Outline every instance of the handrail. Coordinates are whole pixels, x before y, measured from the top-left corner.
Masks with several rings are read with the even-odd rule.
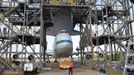
[[[10,46],[9,45],[16,39],[16,35],[15,37],[13,37],[9,40],[11,41],[6,42],[6,44],[4,44],[1,48],[0,46],[0,51],[1,51],[6,48]]]
[[[8,59],[4,59],[4,58],[0,56],[0,62],[1,62],[7,67],[11,70],[14,71],[16,71],[16,69],[12,67],[12,62],[9,60]]]

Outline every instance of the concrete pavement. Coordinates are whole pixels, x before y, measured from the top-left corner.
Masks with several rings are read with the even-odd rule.
[[[80,69],[74,69],[73,74],[74,75],[98,75],[98,72],[93,70],[86,70],[82,69],[84,70]],[[44,71],[38,75],[68,75],[68,70],[52,70],[48,71]]]

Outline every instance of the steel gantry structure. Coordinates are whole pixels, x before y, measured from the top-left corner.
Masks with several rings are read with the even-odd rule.
[[[2,0],[0,3],[0,16],[1,28],[3,24],[4,25],[6,26],[4,33],[3,32],[1,29],[0,42],[1,46],[0,47],[1,55],[1,59],[4,59],[3,62],[5,62],[2,64],[4,64],[11,69],[14,70],[14,68],[12,68],[12,62],[11,62],[13,57],[11,56],[16,55],[17,55],[17,57],[21,56],[21,62],[26,62],[27,60],[28,55],[34,54],[36,58],[40,59],[39,53],[38,51],[38,55],[35,51],[34,44],[38,44],[40,43],[39,38],[41,37],[37,36],[37,33],[39,32],[32,33],[32,27],[35,26],[40,26],[40,17],[38,17],[40,14],[40,9],[39,9],[41,1],[32,2],[27,0]],[[29,47],[31,51],[32,49],[32,53],[30,53],[28,49]],[[5,59],[5,56],[7,58],[9,59]]]
[[[84,51],[86,47],[92,54],[93,54],[98,51],[104,54],[104,56],[108,59],[106,60],[116,61],[114,60],[118,59],[117,54],[126,52],[127,50],[127,45],[130,40],[133,41],[133,23],[134,19],[133,10],[134,10],[133,3],[132,3],[128,0],[94,0],[94,2],[92,3],[89,2],[89,8],[87,18],[85,19],[86,23],[86,26],[81,26],[81,33],[80,49]],[[124,58],[120,58],[120,61],[124,60],[122,59]],[[108,55],[110,54],[111,56]],[[89,47],[90,45],[90,49]]]
[[[11,59],[11,55],[16,54],[12,51],[16,50],[15,52],[22,56],[20,57],[25,59],[23,60],[26,61],[27,55],[28,55],[32,54],[28,51],[27,47],[29,47],[39,60],[42,61],[43,58],[45,62],[46,61],[45,57],[46,53],[46,48],[47,46],[45,40],[46,42],[46,29],[54,25],[53,21],[54,19],[53,17],[63,8],[70,8],[73,16],[72,17],[74,28],[77,24],[80,28],[80,47],[81,59],[83,62],[84,58],[84,52],[85,48],[92,53],[96,51],[100,51],[108,58],[106,59],[114,60],[114,54],[116,57],[116,53],[120,52],[120,51],[124,52],[127,50],[126,45],[128,41],[129,40],[133,40],[133,32],[132,25],[134,18],[134,14],[133,16],[134,11],[133,4],[128,0],[70,0],[66,1],[62,0],[2,0],[0,3],[0,18],[1,24],[5,25],[8,29],[7,33],[0,32],[0,44],[1,44],[0,48],[1,56],[5,54],[7,58]],[[36,53],[34,48],[34,44],[39,44],[40,46],[40,50],[38,54]],[[41,28],[36,32],[33,32],[33,27],[37,27]],[[111,57],[107,56],[107,52],[111,54]],[[14,50],[12,47],[14,44],[16,47]],[[18,50],[21,45],[22,49],[18,51]]]
[[[80,18],[84,18],[85,16],[86,11],[88,10],[88,6],[87,5],[86,6],[84,1],[77,2],[72,0],[66,2],[57,0],[36,0],[38,1],[30,0],[3,0],[1,1],[0,10],[0,15],[1,25],[5,25],[8,31],[4,31],[7,33],[3,33],[3,31],[1,31],[1,37],[0,35],[1,43],[0,41],[1,47],[0,45],[1,57],[1,61],[3,58],[3,62],[10,68],[11,66],[12,65],[8,63],[11,62],[4,59],[6,54],[6,58],[8,58],[11,60],[11,59],[14,54],[22,56],[20,57],[22,62],[26,62],[27,56],[31,54],[35,54],[36,56],[42,63],[43,59],[45,63],[46,59],[45,57],[46,55],[45,51],[46,53],[46,29],[49,27],[53,26],[53,16],[60,11],[61,8],[67,8],[71,9],[74,16],[73,19],[74,20],[73,23],[74,27],[76,23],[80,22]],[[40,45],[40,49],[39,53],[35,52],[34,44],[38,44]],[[33,32],[33,27],[37,27],[41,28],[36,32]],[[29,46],[32,51],[32,53],[28,51],[30,50],[28,48]],[[15,46],[17,47],[12,47]],[[20,48],[21,46],[21,50]],[[5,63],[6,61],[7,63]],[[41,36],[38,36],[39,35]]]

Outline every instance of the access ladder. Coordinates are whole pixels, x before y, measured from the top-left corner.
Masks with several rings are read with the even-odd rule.
[[[133,61],[134,55],[134,42],[129,42],[128,45],[128,49],[126,55],[124,68],[123,75],[127,75],[126,74],[127,69],[133,69],[134,71],[134,59]]]

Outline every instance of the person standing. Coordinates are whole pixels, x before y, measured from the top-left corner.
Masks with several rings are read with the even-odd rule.
[[[5,69],[5,68],[1,63],[0,66],[1,64],[0,69],[0,75],[2,75]]]
[[[105,69],[101,69],[100,68],[99,73],[98,75],[107,75],[105,71]]]
[[[74,63],[73,61],[70,61],[69,66],[69,75],[73,75],[73,71]]]

